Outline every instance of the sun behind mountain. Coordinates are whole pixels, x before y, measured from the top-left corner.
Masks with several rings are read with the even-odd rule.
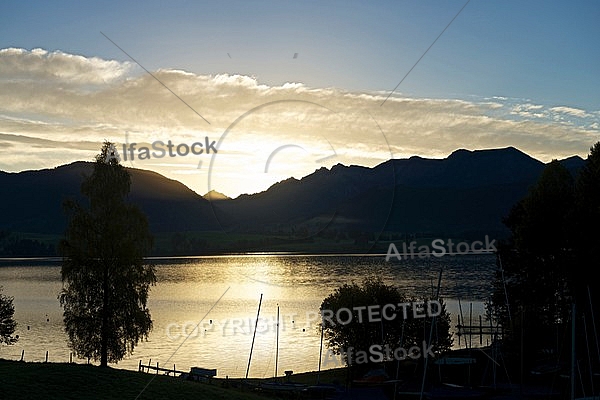
[[[216,191],[212,190],[202,196],[206,199],[210,201],[230,200],[230,197],[226,196],[226,195]]]

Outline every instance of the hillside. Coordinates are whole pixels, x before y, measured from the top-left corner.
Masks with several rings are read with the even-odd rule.
[[[184,254],[201,253],[208,249],[240,251],[257,250],[256,244],[285,244],[287,240],[305,240],[318,236],[340,239],[374,238],[384,231],[400,234],[420,234],[462,236],[487,234],[498,237],[508,234],[501,220],[516,202],[524,196],[531,185],[535,183],[545,164],[510,146],[509,148],[472,151],[457,150],[444,159],[430,159],[418,157],[390,160],[374,167],[336,165],[329,169],[321,168],[301,179],[290,178],[275,184],[265,191],[232,199],[216,191],[201,196],[179,182],[150,171],[131,168],[132,186],[128,200],[138,205],[148,217],[152,232],[159,237],[161,252]],[[92,163],[76,162],[51,169],[13,173],[0,172],[0,209],[4,210],[0,224],[0,253],[2,253],[2,238],[10,232],[58,238],[63,234],[66,224],[66,216],[62,208],[63,201],[70,198],[84,203],[79,191],[84,176],[91,173]],[[584,162],[580,157],[571,157],[561,162],[575,175]],[[18,255],[32,254],[31,246],[21,246]]]
[[[372,168],[336,165],[330,169],[322,168],[302,179],[289,179],[274,185],[265,192],[241,196],[233,200],[218,203],[215,207],[223,225],[238,231],[249,232],[265,231],[303,232],[307,235],[324,230],[381,232],[385,230],[404,233],[425,232],[436,234],[462,235],[475,232],[506,234],[506,230],[501,221],[513,205],[526,194],[529,187],[535,183],[545,165],[513,147],[480,151],[457,150],[445,159],[429,159],[418,157],[390,160]],[[564,163],[574,174],[585,163],[580,157],[572,157]]]
[[[63,211],[62,204],[65,199],[74,199],[82,203],[86,199],[79,193],[84,176],[91,174],[93,164],[86,162],[76,162],[51,169],[13,173],[0,172],[0,187],[2,191],[0,198],[0,209],[4,210],[0,226],[0,230],[49,234],[62,234],[66,226],[66,215]],[[148,216],[151,229],[154,233],[191,230],[213,230],[218,228],[209,202],[179,182],[150,171],[131,168],[127,168],[131,175],[132,183],[129,201],[138,205]]]

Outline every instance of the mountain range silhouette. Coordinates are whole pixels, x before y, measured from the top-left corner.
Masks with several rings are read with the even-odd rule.
[[[382,232],[411,233],[467,237],[487,234],[498,238],[508,233],[501,220],[516,202],[522,198],[536,181],[546,164],[513,147],[472,151],[459,149],[443,159],[431,159],[414,156],[407,159],[391,159],[372,168],[353,165],[349,166],[338,164],[329,169],[324,167],[300,179],[290,178],[277,183],[261,193],[241,195],[233,200],[215,191],[201,196],[181,183],[151,171],[127,167],[132,177],[132,187],[128,200],[138,205],[147,216],[153,233],[186,232],[284,233],[309,236],[327,231],[378,234]],[[0,207],[3,211],[0,230],[33,234],[63,235],[66,225],[66,216],[62,207],[63,200],[70,198],[86,204],[79,190],[84,176],[91,174],[92,162],[75,162],[55,168],[14,173],[0,172]],[[577,155],[560,161],[574,176],[586,162]]]

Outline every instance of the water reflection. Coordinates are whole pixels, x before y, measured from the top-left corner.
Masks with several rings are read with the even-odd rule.
[[[130,358],[119,363],[118,367],[136,369],[139,360],[157,362],[186,370],[193,366],[218,369],[218,376],[245,376],[259,298],[263,295],[260,314],[261,324],[257,332],[250,376],[265,377],[273,375],[276,343],[276,312],[279,305],[281,315],[279,372],[290,368],[296,372],[318,369],[319,343],[316,314],[323,298],[343,283],[360,282],[367,276],[379,276],[385,283],[397,285],[408,295],[419,297],[431,296],[437,284],[439,270],[443,268],[441,292],[453,317],[453,326],[461,308],[466,321],[471,313],[476,320],[483,311],[482,301],[488,296],[496,260],[491,255],[474,255],[426,259],[405,260],[388,264],[383,256],[309,256],[256,254],[239,256],[151,259],[157,268],[158,283],[151,291],[148,304],[154,321],[154,328],[147,342],[141,343]],[[0,348],[0,358],[19,359],[24,348],[26,361],[43,361],[48,349],[50,361],[69,361],[69,353],[62,321],[62,312],[57,297],[62,287],[59,259],[45,260],[4,260],[0,265],[0,284],[4,286],[4,294],[14,296],[15,312],[20,340],[15,346]],[[210,308],[214,307],[205,320],[200,321]],[[226,290],[226,294],[219,302],[214,303]]]

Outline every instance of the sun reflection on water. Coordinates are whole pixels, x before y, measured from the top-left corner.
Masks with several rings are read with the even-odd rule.
[[[430,296],[437,281],[439,270],[443,268],[441,294],[446,300],[454,326],[459,310],[458,298],[462,301],[463,318],[468,319],[471,306],[476,319],[483,311],[483,303],[489,291],[495,265],[493,256],[448,257],[434,260],[409,260],[402,263],[386,263],[384,257],[356,256],[310,256],[253,254],[240,256],[151,259],[156,264],[158,283],[151,291],[148,304],[155,325],[147,342],[140,343],[131,356],[115,365],[121,368],[136,369],[140,360],[146,363],[150,360],[182,370],[195,366],[218,369],[218,376],[240,377],[245,375],[261,293],[262,299],[250,372],[250,376],[267,377],[274,374],[278,305],[280,309],[279,372],[289,369],[299,372],[317,370],[320,340],[316,318],[322,300],[342,283],[361,282],[365,276],[377,276],[416,297]],[[26,361],[43,361],[48,350],[50,361],[67,362],[70,354],[62,322],[62,312],[57,297],[62,287],[59,262],[43,260],[35,263],[19,261],[4,263],[0,270],[0,278],[6,295],[14,296],[15,312],[20,340],[15,346],[2,346],[0,357],[19,360],[24,349]],[[225,296],[215,305],[215,301],[226,291]],[[200,319],[214,306],[204,321]]]

